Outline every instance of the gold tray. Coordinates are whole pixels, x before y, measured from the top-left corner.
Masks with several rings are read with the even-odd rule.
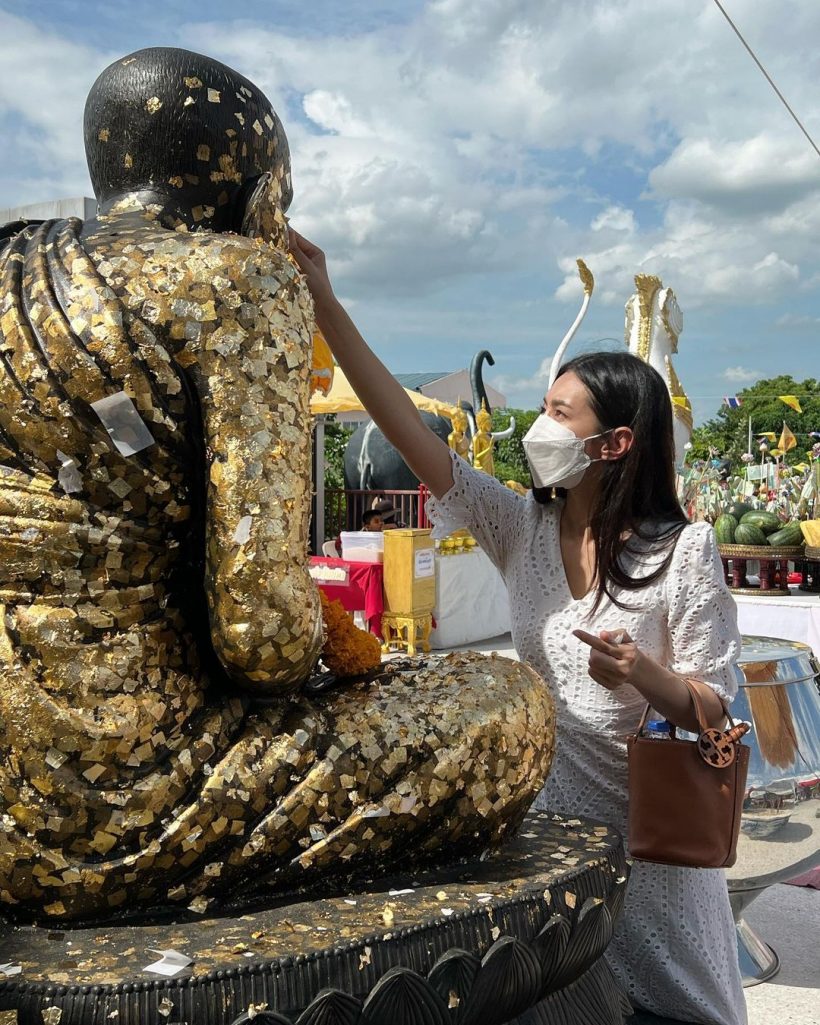
[[[723,557],[765,560],[798,560],[804,558],[804,546],[780,546],[758,545],[746,545],[717,543],[718,551]]]

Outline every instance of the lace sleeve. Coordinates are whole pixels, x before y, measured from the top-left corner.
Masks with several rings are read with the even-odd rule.
[[[725,583],[713,531],[709,524],[699,523],[686,527],[680,535],[666,579],[670,659],[669,667],[673,672],[700,680],[712,687],[724,701],[731,701],[738,689],[735,663],[740,654],[741,640],[737,625],[736,605]]]
[[[455,453],[452,453],[454,486],[440,499],[429,498],[426,511],[434,526],[433,538],[441,538],[458,529],[468,529],[498,568],[503,570],[511,540],[524,515],[527,500],[488,475],[471,467]]]

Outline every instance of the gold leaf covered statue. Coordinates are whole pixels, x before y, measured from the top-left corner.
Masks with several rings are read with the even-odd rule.
[[[494,476],[493,442],[492,431],[492,418],[483,399],[481,407],[476,414],[476,432],[473,439],[473,466],[491,476]]]
[[[461,458],[468,459],[470,447],[470,440],[468,436],[468,422],[466,414],[463,408],[459,405],[457,405],[451,419],[452,430],[448,437],[448,444],[451,449],[457,453]]]
[[[85,113],[86,149],[100,216],[11,226],[0,231],[0,895],[7,913],[61,919],[191,900],[301,883],[361,866],[385,869],[443,848],[448,855],[490,847],[519,822],[547,774],[552,751],[553,708],[546,686],[525,665],[471,655],[419,662],[415,672],[394,670],[310,700],[302,692],[322,646],[321,605],[306,568],[311,443],[308,405],[313,321],[310,297],[287,253],[285,212],[291,197],[288,147],[277,115],[255,85],[216,61],[185,51],[156,48],[138,52],[111,65],[92,87]]]

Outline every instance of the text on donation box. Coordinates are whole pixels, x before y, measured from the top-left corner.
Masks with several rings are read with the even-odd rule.
[[[435,572],[434,549],[428,548],[415,551],[414,570],[414,575],[416,579],[426,578],[434,576]]]

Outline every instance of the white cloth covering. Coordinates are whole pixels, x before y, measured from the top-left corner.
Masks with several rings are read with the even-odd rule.
[[[627,764],[625,736],[635,728],[645,703],[638,692],[626,685],[611,693],[588,677],[588,648],[571,631],[579,626],[592,632],[625,628],[644,653],[674,671],[703,680],[729,701],[738,689],[733,664],[740,652],[735,603],[725,584],[711,526],[693,523],[682,530],[669,569],[652,585],[620,596],[635,609],[624,612],[606,598],[591,619],[594,593],[577,600],[570,593],[561,556],[559,530],[562,503],[543,505],[522,497],[454,456],[454,486],[442,500],[430,500],[428,512],[438,535],[467,527],[504,576],[510,596],[513,641],[518,654],[552,684],[557,710],[557,748],[549,779],[534,805],[564,814],[585,816],[614,824],[627,839]],[[722,870],[685,869],[635,862],[626,902],[607,956],[626,993],[637,1007],[671,1018],[713,1025],[745,1025],[747,1020],[726,881]]]
[[[511,626],[508,594],[502,578],[497,568],[479,547],[472,551],[450,555],[435,555],[436,581],[436,603],[433,613],[436,625],[429,636],[432,649],[450,649],[510,632]]]

